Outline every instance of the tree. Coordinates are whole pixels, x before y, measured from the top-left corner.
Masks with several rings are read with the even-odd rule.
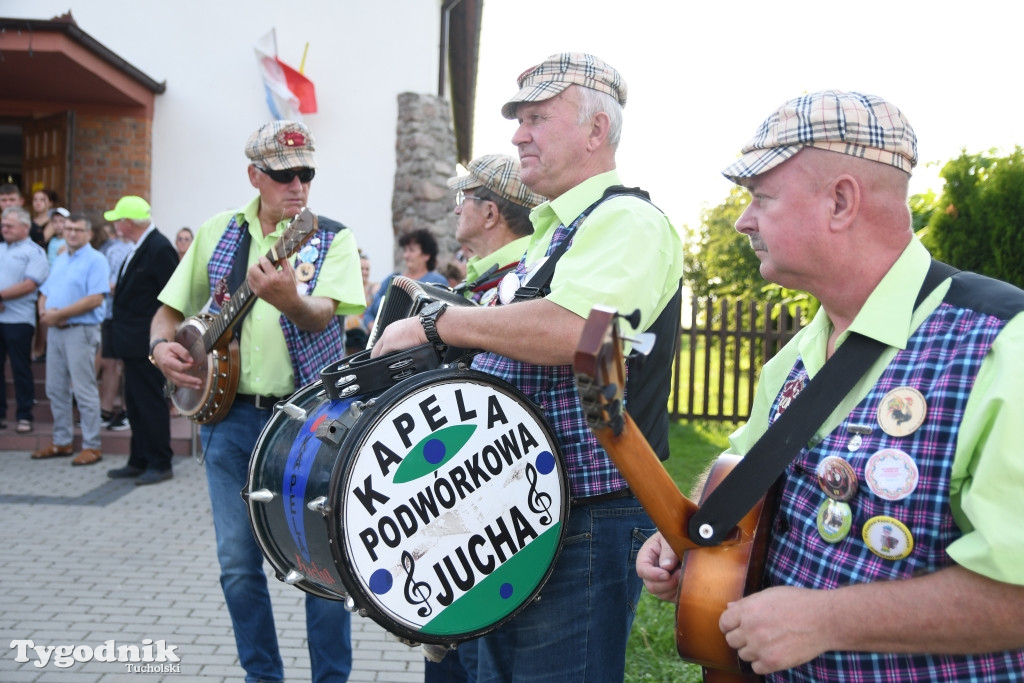
[[[1024,150],[1018,146],[1009,156],[997,157],[992,149],[988,155],[963,153],[944,166],[940,173],[946,184],[921,238],[934,256],[956,267],[991,276],[1024,288]]]

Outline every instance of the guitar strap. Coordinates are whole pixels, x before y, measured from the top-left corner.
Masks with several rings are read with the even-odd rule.
[[[857,333],[851,333],[813,379],[806,385],[789,406],[761,437],[692,516],[688,525],[688,535],[698,545],[711,546],[720,544],[744,516],[771,487],[788,465],[808,443],[816,431],[886,348],[885,344]],[[955,268],[933,259],[914,306],[914,310],[943,281],[958,272]]]
[[[233,257],[231,269],[226,278],[227,291],[233,293],[237,291],[245,280],[248,266],[248,257],[251,241],[251,236],[249,232],[247,223],[243,223],[241,227],[241,237]],[[240,341],[242,322],[251,309],[247,309],[238,317],[234,327],[234,338]]]

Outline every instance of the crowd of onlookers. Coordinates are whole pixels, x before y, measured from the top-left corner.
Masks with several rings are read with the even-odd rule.
[[[88,235],[87,244],[105,257],[108,266],[110,291],[114,290],[119,272],[132,250],[132,244],[119,235],[113,224],[84,214],[74,214],[62,205],[56,192],[45,188],[34,188],[29,207],[17,184],[0,184],[0,209],[4,221],[3,241],[0,245],[0,384],[4,383],[5,363],[8,362],[15,386],[16,414],[14,428],[17,433],[33,432],[33,407],[36,399],[30,363],[46,363],[48,324],[37,307],[41,289],[59,263],[58,258],[69,249],[64,229],[71,223],[83,223]],[[130,429],[124,402],[122,360],[101,352],[96,354],[95,368],[99,389],[102,427],[111,431],[124,431]],[[112,292],[103,296],[101,333],[104,338],[109,336],[112,319]],[[191,228],[185,227],[178,231],[175,244],[180,259],[193,241]],[[0,399],[0,429],[6,429],[8,415],[6,393]]]

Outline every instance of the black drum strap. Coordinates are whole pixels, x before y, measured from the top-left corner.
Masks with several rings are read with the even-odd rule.
[[[618,196],[630,195],[638,197],[652,204],[649,193],[639,188],[630,188],[620,185],[615,185],[607,188],[601,197],[587,208],[575,219],[576,227],[571,230],[549,255],[547,260],[530,279],[531,284],[522,286],[517,290],[512,303],[533,299],[545,296],[550,292],[550,285],[558,261],[570,246],[575,233],[593,210],[605,201]]]

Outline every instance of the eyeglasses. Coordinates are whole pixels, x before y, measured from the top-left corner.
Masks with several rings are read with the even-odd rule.
[[[305,184],[311,182],[315,175],[316,169],[312,168],[304,167],[298,170],[291,169],[283,170],[272,170],[256,166],[256,168],[268,176],[274,181],[281,184],[290,184],[295,177],[298,177],[301,183]]]
[[[461,207],[467,199],[470,199],[480,201],[490,201],[484,198],[466,194],[462,191],[457,191],[455,198],[455,203],[456,207]]]

